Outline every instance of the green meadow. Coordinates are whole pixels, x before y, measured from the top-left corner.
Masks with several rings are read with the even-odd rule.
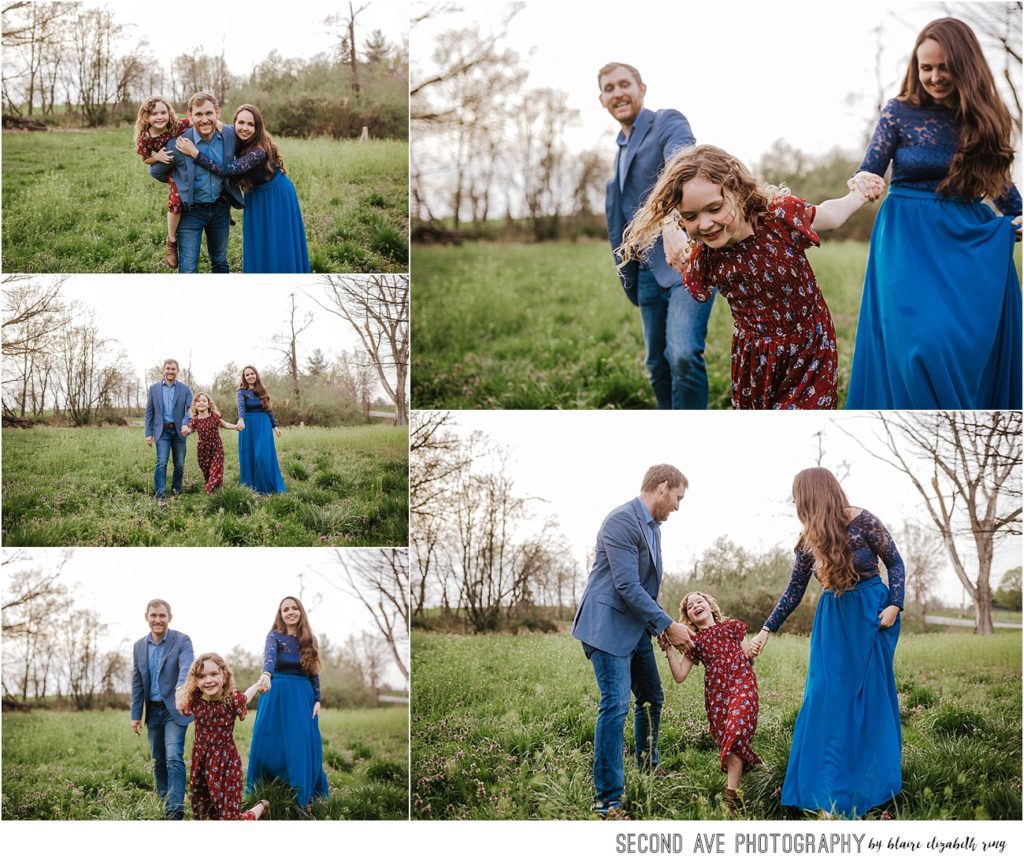
[[[412,812],[415,819],[585,819],[591,816],[593,740],[598,694],[591,667],[578,643],[568,635],[464,636],[416,632],[413,639]],[[918,634],[902,636],[896,654],[896,674],[903,733],[903,791],[889,807],[869,813],[869,819],[1021,819],[1021,635],[1015,630],[984,638],[968,634]],[[661,723],[659,776],[641,773],[627,757],[625,804],[634,819],[699,820],[727,818],[721,802],[725,784],[703,706],[702,668],[698,667],[682,685],[673,681],[666,661],[659,657],[666,697]],[[739,817],[770,820],[788,817],[779,802],[794,723],[800,706],[807,667],[808,637],[783,635],[773,638],[756,664],[761,708],[753,746],[766,763],[743,777],[746,811]],[[631,717],[626,723],[626,746],[633,752]]]
[[[654,402],[643,363],[643,343],[639,312],[626,298],[615,274],[607,242],[589,241],[534,244],[473,243],[455,247],[424,246],[416,248],[413,267],[415,293],[411,316],[416,348],[412,377],[413,405],[420,409],[654,408]],[[821,248],[807,252],[836,324],[839,353],[839,399],[845,401],[867,254],[867,243],[825,240]],[[710,408],[729,408],[732,320],[726,300],[717,298],[712,312],[706,344]]]
[[[239,484],[236,433],[222,432],[225,454],[225,486],[207,496],[193,442],[188,442],[183,493],[160,508],[152,497],[156,450],[146,446],[142,428],[3,429],[3,544],[9,546],[264,546],[406,546],[408,531],[408,439],[405,427],[373,425],[336,428],[285,428],[276,443],[281,470],[289,491],[285,494],[261,497]]]
[[[170,272],[164,262],[167,186],[152,179],[133,146],[131,129],[89,131],[7,132],[3,133],[3,268],[8,272],[43,273],[139,273]],[[405,141],[344,141],[282,138],[278,142],[298,194],[307,234],[311,267],[314,272],[405,272],[408,268],[408,148]],[[232,211],[237,224],[230,233],[229,262],[232,272],[241,272],[243,210]],[[200,257],[200,272],[210,272],[205,250]]]
[[[145,729],[138,737],[131,732],[128,711],[95,711],[79,713],[39,710],[26,713],[4,712],[2,818],[6,819],[75,820],[126,820],[161,819],[164,810],[155,792],[152,766]],[[271,800],[271,820],[313,819],[406,820],[408,811],[407,712],[403,706],[371,710],[325,710],[320,717],[325,769],[330,789],[330,798],[314,801],[310,814],[300,812],[291,791],[280,783],[258,783],[253,794],[244,796],[243,807],[248,809],[262,797]],[[234,738],[245,768],[255,715],[251,710],[245,721],[235,723]],[[190,758],[194,732],[189,732],[186,739],[186,765]],[[186,818],[192,815],[186,797]]]

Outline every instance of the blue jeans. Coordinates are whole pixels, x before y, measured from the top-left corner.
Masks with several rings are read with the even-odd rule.
[[[157,460],[154,476],[155,496],[159,498],[164,498],[166,489],[166,471],[169,458],[173,452],[172,494],[180,494],[182,487],[186,453],[186,440],[181,434],[180,429],[174,429],[164,428],[160,437],[156,440]]]
[[[147,729],[153,761],[158,795],[165,801],[165,811],[170,818],[179,819],[184,816],[184,804],[186,773],[183,755],[187,725],[179,725],[171,717],[165,706],[160,702],[148,702],[146,716]]]
[[[624,769],[623,756],[625,720],[628,712],[631,690],[637,703],[634,712],[634,734],[637,764],[642,768],[653,769],[659,761],[657,746],[661,712],[664,699],[660,676],[650,636],[644,634],[630,655],[619,657],[585,644],[583,649],[593,665],[600,696],[594,743],[594,780],[596,800],[603,804],[621,802],[624,790]]]
[[[704,354],[706,334],[713,301],[698,303],[680,283],[665,289],[659,285],[652,272],[641,269],[638,276],[638,295],[646,352],[645,363],[659,409],[707,409],[708,385]]]
[[[215,273],[229,273],[227,255],[230,225],[230,206],[224,202],[211,207],[199,207],[183,208],[177,232],[179,273],[198,273],[198,263],[204,229],[206,234],[207,249],[211,262],[211,271]]]

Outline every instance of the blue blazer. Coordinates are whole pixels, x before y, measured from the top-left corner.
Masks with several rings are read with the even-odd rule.
[[[638,497],[610,512],[598,533],[595,559],[573,623],[572,635],[583,642],[613,655],[628,656],[645,634],[653,635],[663,631],[673,620],[656,602],[663,574],[647,536],[646,509]]]
[[[153,437],[155,443],[161,438],[164,432],[163,411],[162,381],[150,386],[148,393],[145,415],[145,437]],[[176,425],[180,429],[183,425],[190,424],[189,410],[192,402],[192,393],[189,387],[176,379],[174,386],[175,392],[173,410],[173,414]]]
[[[166,183],[172,174],[183,204],[191,206],[193,199],[193,188],[195,176],[195,163],[192,158],[180,155],[176,152],[176,139],[171,139],[165,147],[174,154],[174,162],[166,164],[157,162],[149,167],[151,176],[160,181]],[[225,124],[222,130],[224,142],[224,163],[234,159],[237,145],[237,139],[233,126]],[[240,208],[244,206],[242,196],[234,186],[229,183],[228,178],[224,178],[224,193],[233,207]],[[190,126],[182,134],[198,144],[201,139],[197,131]]]
[[[154,692],[159,693],[169,714],[177,725],[188,725],[193,717],[182,715],[175,706],[175,690],[184,684],[193,661],[193,648],[189,636],[177,631],[168,629],[164,639],[164,652],[156,682],[151,680],[148,661],[147,636],[135,642],[133,653],[132,690],[131,699],[131,720],[142,720],[144,708]]]
[[[641,111],[633,125],[628,141],[625,162],[625,182],[620,191],[619,161],[616,159],[614,175],[606,186],[606,215],[609,238],[613,251],[621,244],[625,228],[646,199],[666,163],[678,150],[694,144],[695,140],[687,120],[680,112],[670,109],[655,112],[646,108]],[[682,276],[667,264],[661,237],[648,253],[647,265],[662,288],[682,284]],[[624,290],[632,303],[638,306],[637,287],[639,262],[631,261],[619,274]],[[616,265],[621,260],[616,255]]]

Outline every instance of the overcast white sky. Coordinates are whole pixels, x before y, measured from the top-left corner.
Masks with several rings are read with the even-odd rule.
[[[512,20],[500,45],[514,48],[530,71],[526,88],[549,87],[568,92],[570,106],[580,111],[580,121],[566,135],[571,151],[594,147],[612,157],[618,125],[599,104],[596,71],[613,59],[637,66],[647,86],[646,108],[678,108],[688,119],[698,142],[717,144],[751,165],[779,138],[807,153],[821,154],[837,146],[861,154],[877,115],[875,107],[880,86],[886,100],[896,95],[915,37],[926,23],[945,14],[940,3],[878,2],[740,2],[699,0],[610,2],[583,0],[530,0]],[[414,28],[411,37],[412,82],[416,83],[433,66],[431,57],[437,33],[479,22],[482,32],[494,32],[508,4],[470,0],[462,13],[437,16]],[[881,46],[881,81],[876,80],[875,56]],[[1001,75],[1002,57],[989,55],[997,76]],[[430,3],[413,2],[414,13]]]
[[[739,546],[760,551],[779,545],[792,549],[801,528],[790,500],[793,477],[798,471],[817,464],[820,431],[824,465],[840,474],[842,462],[849,463],[848,475],[840,480],[852,504],[872,511],[895,535],[906,520],[926,520],[917,492],[903,475],[869,455],[841,428],[871,444],[876,422],[866,414],[811,412],[639,412],[633,411],[545,412],[475,411],[454,413],[457,426],[466,430],[478,429],[512,453],[508,469],[516,481],[515,493],[545,499],[534,508],[540,513],[555,514],[579,564],[591,559],[597,531],[608,511],[636,496],[647,467],[664,462],[676,465],[689,479],[689,490],[677,513],[672,514],[662,529],[665,570],[684,574],[718,536],[726,535]],[[995,582],[1005,570],[1021,563],[1020,542],[1009,542],[1000,550],[992,571]],[[942,597],[959,605],[962,589],[951,568],[942,575]]]
[[[328,636],[336,645],[363,632],[377,633],[370,615],[358,600],[338,590],[326,576],[338,584],[343,572],[334,551],[321,549],[204,549],[170,548],[157,551],[150,549],[75,549],[64,569],[61,582],[72,587],[71,593],[78,608],[95,610],[109,629],[104,641],[104,649],[126,648],[149,632],[144,619],[145,606],[151,598],[162,598],[171,604],[173,615],[171,627],[189,634],[196,653],[210,651],[227,654],[236,644],[260,656],[279,603],[288,594],[302,599],[318,637]],[[61,549],[32,549],[25,552],[38,561],[56,561]],[[404,685],[401,676],[391,667],[388,680],[394,686]],[[353,550],[341,549],[340,554],[351,555]]]
[[[285,2],[248,2],[244,0],[216,0],[212,2],[131,2],[127,0],[109,0],[105,5],[114,11],[118,22],[128,26],[128,42],[146,39],[152,52],[165,67],[177,55],[197,49],[206,54],[219,55],[222,49],[231,73],[246,75],[274,49],[284,58],[308,58],[336,47],[341,26],[322,23],[329,15],[348,12],[347,0],[289,0]],[[356,19],[356,39],[359,49],[374,29],[380,29],[391,44],[402,45],[408,30],[408,6],[401,0],[359,0],[353,7],[368,6]]]
[[[346,320],[322,310],[307,294],[325,300],[322,284],[315,276],[249,276],[237,274],[198,277],[166,275],[135,276],[109,275],[76,275],[66,279],[61,294],[94,310],[94,320],[103,336],[117,341],[115,348],[123,349],[145,381],[147,370],[172,356],[184,366],[191,363],[195,380],[207,386],[227,363],[252,364],[261,369],[279,366],[283,357],[275,348],[274,335],[287,333],[291,293],[296,293],[297,323],[302,321],[307,311],[314,314],[313,324],[298,337],[300,365],[318,346],[330,360],[344,350],[352,351],[359,347],[358,338]]]

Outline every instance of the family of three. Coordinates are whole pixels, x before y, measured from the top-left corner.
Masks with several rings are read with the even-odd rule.
[[[1021,195],[1012,182],[1012,122],[976,36],[966,23],[950,17],[928,23],[916,39],[898,94],[885,105],[865,155],[844,196],[815,205],[791,194],[789,188],[761,183],[738,159],[718,147],[697,143],[684,114],[672,109],[653,111],[644,106],[646,88],[636,67],[620,62],[608,63],[597,72],[601,103],[619,125],[618,153],[605,198],[608,232],[623,289],[640,311],[649,379],[659,408],[705,409],[708,389],[704,350],[711,305],[717,293],[726,298],[735,323],[731,351],[731,402],[734,409],[839,409],[837,341],[832,316],[805,252],[867,202],[883,196],[885,172],[891,167],[890,190],[877,215],[872,233],[846,404],[847,409],[1020,409],[1022,386],[1022,303],[1012,249],[1021,236]]]
[[[290,596],[281,601],[265,643],[263,671],[258,680],[242,692],[236,688],[231,669],[220,655],[209,651],[194,658],[190,636],[170,628],[172,617],[170,604],[162,599],[150,599],[144,615],[150,632],[134,644],[132,670],[131,727],[139,735],[144,721],[148,735],[157,789],[168,819],[183,820],[186,777],[184,753],[187,728],[194,720],[195,728],[188,787],[193,815],[196,820],[256,820],[269,814],[269,803],[265,798],[246,810],[241,809],[243,782],[241,757],[233,739],[234,722],[246,719],[248,703],[260,692],[244,783],[246,793],[252,793],[258,781],[280,780],[294,791],[299,807],[305,810],[313,799],[328,796],[328,783],[322,764],[322,746],[318,718],[320,714],[319,649],[301,601]]]
[[[610,512],[598,532],[595,558],[572,628],[593,668],[600,696],[594,736],[594,808],[602,819],[629,818],[624,805],[624,729],[633,693],[635,756],[639,770],[653,771],[659,763],[659,729],[664,696],[653,639],[665,653],[672,676],[681,684],[695,664],[704,665],[705,704],[710,732],[717,745],[721,770],[726,773],[725,806],[730,813],[741,809],[740,778],[746,770],[762,762],[752,747],[759,711],[758,686],[752,662],[800,602],[813,574],[823,587],[814,618],[805,691],[794,731],[781,798],[782,806],[855,818],[892,800],[902,789],[900,720],[893,665],[904,595],[904,564],[890,534],[876,516],[849,503],[838,481],[825,467],[802,470],[793,480],[792,495],[801,528],[791,580],[758,634],[746,642],[746,623],[725,617],[714,598],[698,591],[685,595],[679,606],[679,620],[673,620],[657,602],[663,576],[660,525],[678,508],[689,486],[686,477],[674,466],[663,464],[648,469],[637,497]],[[879,559],[886,566],[887,584],[880,576]]]
[[[249,273],[310,273],[305,230],[294,185],[287,176],[285,162],[265,126],[262,114],[256,106],[246,103],[237,108],[230,125],[221,122],[221,108],[215,96],[201,91],[188,99],[188,116],[178,120],[170,100],[154,95],[140,105],[135,125],[135,145],[154,178],[168,185],[166,263],[182,273],[196,273],[204,233],[212,272],[229,273],[227,256],[232,207],[244,208],[243,239],[243,271]]]
[[[149,388],[145,413],[145,438],[148,446],[155,446],[157,457],[154,479],[155,499],[160,506],[166,504],[166,479],[168,462],[173,459],[171,494],[176,497],[182,490],[188,436],[193,433],[199,436],[198,457],[207,495],[222,486],[224,471],[224,452],[219,430],[225,428],[239,432],[238,447],[240,482],[261,495],[282,493],[287,490],[280,472],[274,438],[281,434],[271,408],[271,400],[254,366],[246,366],[242,369],[236,400],[238,419],[234,424],[225,421],[208,393],[199,391],[194,398],[191,389],[179,379],[179,363],[170,357],[163,364],[163,379]]]

